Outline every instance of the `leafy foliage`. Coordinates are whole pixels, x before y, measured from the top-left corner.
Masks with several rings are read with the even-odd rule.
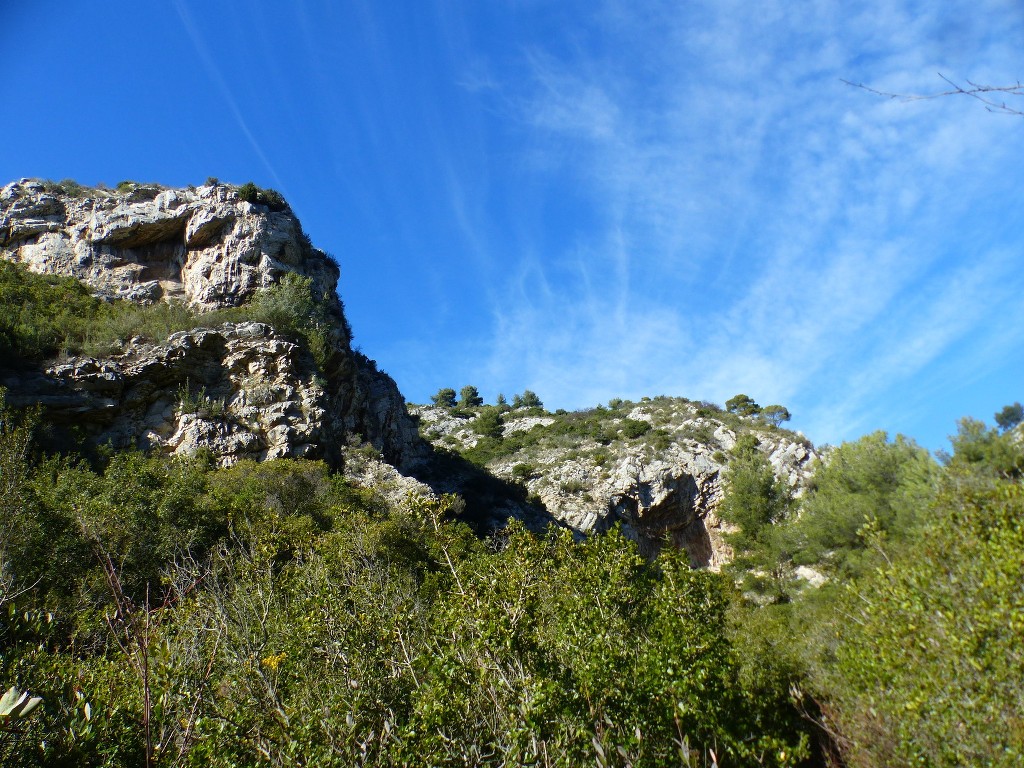
[[[753,435],[747,434],[740,437],[732,451],[732,456],[726,476],[726,492],[718,512],[722,518],[738,525],[740,530],[730,537],[734,546],[741,550],[752,550],[771,533],[770,524],[780,522],[785,516],[791,501],[789,489],[775,478],[772,468],[764,454],[758,450],[758,439]]]
[[[0,678],[11,690],[0,704],[0,752],[6,765],[566,765],[800,765],[819,759],[812,738],[828,732],[845,765],[1018,765],[1024,758],[1021,635],[1024,631],[1024,456],[1017,403],[997,413],[997,428],[964,418],[941,466],[913,442],[876,433],[831,451],[799,503],[775,477],[757,439],[774,423],[785,414],[737,395],[726,414],[709,402],[687,407],[686,427],[710,444],[716,420],[738,428],[719,514],[740,529],[729,537],[739,556],[727,576],[690,569],[685,555],[670,550],[649,561],[617,530],[578,542],[566,530],[535,534],[515,524],[485,540],[470,531],[459,498],[414,496],[392,503],[310,461],[274,461],[214,469],[208,458],[172,459],[133,452],[109,455],[96,465],[35,453],[32,438],[43,427],[39,411],[16,413],[0,405]],[[185,327],[197,319],[181,306],[136,307],[96,301],[75,282],[39,276],[0,261],[0,352],[28,361]],[[529,447],[588,444],[598,466],[608,462],[611,443],[645,438],[645,450],[687,435],[667,431],[657,400],[645,400],[645,419],[630,419],[629,403],[558,416],[552,424],[504,435],[503,420],[524,416],[481,405],[468,386],[460,394],[479,441],[473,455],[482,462]],[[309,279],[290,274],[247,306],[215,317],[261,318],[306,347],[323,367],[332,363],[335,324]],[[821,589],[792,589],[792,571],[810,564],[830,578]],[[512,403],[542,413],[540,399],[528,391]],[[186,386],[183,406],[215,407]],[[536,466],[521,460],[511,474],[528,481]],[[441,389],[435,401],[454,408],[456,392]]]
[[[0,355],[7,357],[15,355],[28,360],[42,359],[83,345],[90,336],[92,326],[108,312],[99,300],[91,296],[83,284],[74,279],[51,276],[35,275],[20,265],[0,259]]]
[[[503,439],[503,422],[500,409],[492,406],[483,408],[477,418],[472,422],[474,431],[482,436],[497,440]]]
[[[1024,671],[1019,645],[1024,626],[1024,497],[1020,483],[1002,481],[990,488],[949,487],[939,496],[927,527],[878,571],[851,584],[840,607],[841,625],[834,623],[834,662],[818,666],[816,684],[829,695],[826,712],[852,765],[1018,765],[1024,758],[1024,731],[1021,715],[1024,702],[1018,682]],[[876,543],[886,548],[884,537]]]
[[[532,408],[543,409],[543,404],[538,395],[530,390],[526,390],[521,394],[517,394],[513,395],[512,404],[512,408]]]
[[[957,434],[951,437],[951,442],[954,452],[950,460],[951,468],[957,471],[978,472],[995,476],[1020,478],[1024,471],[1024,454],[1019,440],[1012,431],[1000,433],[997,429],[989,427],[982,421],[970,418],[964,418],[959,421]]]
[[[761,409],[760,416],[763,420],[775,427],[779,427],[783,423],[791,419],[791,415],[786,407],[779,405],[769,405]]]
[[[302,343],[310,352],[321,371],[328,368],[337,350],[337,345],[332,332],[333,326],[325,298],[316,294],[311,278],[290,272],[284,274],[278,283],[259,292],[246,312],[252,319],[267,323],[284,335]]]
[[[116,346],[138,336],[158,342],[178,331],[250,319],[268,323],[285,336],[306,346],[321,369],[330,365],[336,351],[335,326],[347,331],[345,322],[335,323],[322,296],[316,295],[311,278],[287,272],[277,284],[260,291],[249,305],[199,314],[181,304],[160,302],[146,306],[120,301],[104,303],[91,296],[83,284],[73,279],[33,274],[20,265],[0,259],[0,353],[30,361],[37,361],[60,353],[109,354]]]
[[[995,420],[997,425],[1001,430],[1006,431],[1011,429],[1024,421],[1024,406],[1019,402],[1015,402],[1006,406],[995,414]]]
[[[0,676],[45,702],[13,765],[181,763],[212,766],[248,764],[256,754],[275,764],[531,764],[548,760],[564,765],[629,761],[634,765],[703,764],[712,751],[733,765],[796,765],[807,753],[808,739],[782,683],[745,692],[724,620],[732,588],[717,574],[691,571],[680,552],[650,562],[616,531],[578,544],[566,531],[539,536],[514,525],[487,543],[456,520],[462,505],[455,497],[412,497],[392,505],[330,473],[324,465],[300,461],[246,462],[218,471],[200,459],[185,462],[135,454],[116,454],[102,472],[54,459],[33,465],[26,448],[27,432],[3,432],[12,460],[8,464],[30,494],[47,547],[6,551],[25,590],[12,600],[13,616],[35,617],[45,606],[54,620],[0,619],[7,650],[0,658]]]
[[[278,212],[289,210],[289,206],[283,196],[275,190],[267,188],[260,188],[250,181],[238,187],[237,192],[240,199],[253,204],[267,206],[271,211]]]
[[[630,439],[638,438],[650,431],[651,425],[649,421],[630,419],[628,418],[623,421],[622,427],[622,431],[625,436]]]
[[[728,412],[744,416],[753,416],[759,414],[762,409],[753,399],[744,394],[739,394],[726,401],[725,405]]]
[[[454,408],[456,404],[456,393],[454,389],[450,388],[440,388],[436,394],[431,397],[432,402],[437,406],[448,408]]]
[[[483,399],[480,395],[476,387],[472,385],[465,385],[460,391],[458,405],[462,408],[473,408],[483,405]]]
[[[786,532],[794,560],[799,564],[815,564],[846,577],[865,574],[878,564],[877,553],[861,533],[866,525],[899,541],[915,533],[921,513],[935,493],[938,467],[925,450],[900,435],[892,442],[884,432],[877,432],[834,449],[825,459],[823,466],[816,472],[810,492],[802,504],[802,516]]]

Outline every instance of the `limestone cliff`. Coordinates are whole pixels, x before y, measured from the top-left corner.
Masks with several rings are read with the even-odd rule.
[[[32,369],[0,359],[0,383],[12,405],[42,404],[49,423],[91,443],[188,455],[206,449],[223,466],[245,459],[320,458],[397,496],[427,487],[409,479],[412,474],[438,492],[458,492],[466,498],[466,518],[487,529],[515,516],[538,530],[554,520],[585,535],[621,523],[650,553],[667,544],[686,548],[694,565],[717,567],[732,558],[723,534],[729,527],[715,515],[729,452],[741,432],[755,430],[777,476],[800,493],[816,458],[811,446],[793,433],[758,425],[682,399],[662,398],[579,414],[550,414],[534,409],[504,412],[500,452],[488,458],[486,472],[460,457],[479,442],[475,413],[420,407],[410,416],[395,383],[351,347],[350,331],[337,295],[338,265],[313,246],[283,199],[219,183],[182,190],[126,183],[111,191],[23,179],[0,190],[0,258],[20,263],[33,272],[78,278],[97,296],[136,303],[180,302],[200,312],[198,325],[162,338],[127,337],[109,354],[53,360]],[[214,311],[244,305],[291,274],[307,277],[328,318],[330,354],[317,361],[311,351],[270,324],[249,319],[215,320]]]
[[[325,254],[313,248],[289,208],[278,211],[240,199],[237,187],[219,184],[186,189],[166,189],[152,185],[128,185],[121,191],[76,188],[70,195],[59,185],[25,179],[0,189],[0,255],[25,264],[35,272],[70,276],[80,279],[100,295],[134,301],[181,300],[200,309],[239,305],[250,299],[257,290],[273,284],[287,271],[311,277],[322,295],[333,297],[340,271]]]
[[[0,380],[13,404],[42,403],[51,422],[73,426],[93,442],[182,453],[208,448],[223,465],[245,458],[320,457],[339,467],[344,446],[361,439],[373,445],[387,461],[401,468],[413,464],[427,453],[394,382],[350,346],[349,330],[336,291],[340,270],[329,256],[312,247],[299,222],[283,201],[278,210],[242,199],[236,187],[218,184],[186,189],[165,189],[150,185],[125,185],[117,190],[68,189],[51,183],[23,180],[0,189],[0,257],[23,264],[34,272],[79,278],[98,296],[141,303],[178,300],[201,312],[242,305],[290,272],[310,278],[314,291],[328,307],[334,351],[327,370],[319,370],[308,353],[264,323],[226,323],[176,333],[165,339],[130,338],[116,353],[102,358],[76,357],[31,372],[0,364]]]
[[[733,554],[723,535],[733,529],[715,513],[723,494],[723,475],[729,463],[729,453],[741,433],[754,433],[777,478],[799,495],[809,480],[818,457],[809,443],[797,434],[680,398],[659,398],[571,414],[537,414],[529,409],[509,410],[503,415],[502,440],[486,467],[496,476],[517,482],[557,520],[581,533],[598,532],[618,523],[650,553],[667,544],[686,549],[694,565],[716,568],[731,560]],[[424,435],[438,446],[470,453],[484,438],[475,430],[477,413],[434,407],[419,407],[412,410],[419,416]]]

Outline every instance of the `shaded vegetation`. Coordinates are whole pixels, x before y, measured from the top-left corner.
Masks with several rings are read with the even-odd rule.
[[[1019,650],[1024,604],[1024,494],[1020,479],[1024,447],[1017,433],[992,429],[973,419],[963,419],[952,441],[954,451],[942,467],[910,441],[876,433],[833,450],[817,473],[812,491],[778,525],[764,529],[759,514],[743,521],[740,536],[753,544],[747,552],[760,581],[748,604],[737,608],[735,643],[763,647],[769,673],[793,679],[807,709],[831,736],[830,752],[841,765],[1012,766],[1024,759],[1019,681],[1024,673],[1024,659]],[[813,589],[794,573],[795,566],[811,566],[829,578],[823,587]],[[766,484],[751,510],[765,509],[775,494]],[[742,558],[734,566],[734,573],[751,587]],[[729,493],[750,495],[757,487],[740,486]]]
[[[265,206],[274,212],[289,211],[290,207],[282,194],[270,188],[260,188],[251,181],[237,187],[237,194],[241,200],[257,205]]]

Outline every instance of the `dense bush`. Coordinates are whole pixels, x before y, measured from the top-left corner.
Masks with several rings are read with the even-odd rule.
[[[791,503],[790,489],[777,479],[766,457],[758,448],[758,439],[752,434],[741,435],[733,449],[725,480],[725,495],[719,509],[719,515],[724,519],[739,526],[739,531],[731,535],[730,541],[740,554],[755,549],[774,533],[771,524],[781,522],[785,517]]]
[[[334,337],[332,320],[323,296],[316,295],[311,278],[289,272],[284,274],[278,283],[259,292],[249,306],[244,308],[247,315],[252,319],[272,325],[279,333],[301,343],[309,350],[318,366],[323,370],[329,366],[337,350],[337,343]],[[348,332],[347,325],[343,325],[343,331]]]
[[[731,588],[721,576],[691,570],[679,552],[648,562],[617,532],[577,544],[567,532],[538,536],[515,525],[487,543],[457,521],[459,500],[414,497],[394,506],[332,474],[321,464],[298,461],[251,462],[216,471],[200,457],[185,461],[123,453],[99,472],[67,461],[30,462],[28,424],[4,411],[0,466],[18,489],[5,523],[22,517],[38,527],[4,539],[5,570],[24,591],[5,594],[0,679],[43,698],[44,704],[8,765],[139,765],[149,758],[200,765],[280,764],[354,765],[439,764],[704,764],[714,753],[732,765],[793,765],[807,754],[807,737],[789,703],[786,682],[747,691],[725,626]]]
[[[816,667],[815,684],[822,695],[829,724],[837,732],[849,765],[1015,766],[1024,761],[1023,697],[1019,682],[1024,676],[1024,659],[1019,651],[1024,622],[1024,491],[1019,483],[1003,482],[988,487],[951,484],[939,497],[926,527],[877,571],[851,584],[838,608],[828,655]],[[872,531],[876,545],[884,551],[889,544]]]
[[[283,196],[275,190],[267,188],[268,189],[258,187],[252,182],[247,182],[237,188],[238,197],[242,200],[253,204],[267,206],[271,211],[278,212],[289,210],[289,206]]]
[[[29,360],[37,360],[80,348],[89,338],[92,326],[106,313],[102,302],[90,295],[84,285],[75,279],[52,276],[36,275],[20,265],[0,259],[0,355],[9,358],[13,355]]]
[[[503,422],[500,409],[495,406],[490,406],[482,409],[477,417],[472,423],[474,431],[479,435],[497,440],[501,440],[503,436]]]
[[[526,390],[521,394],[514,394],[511,406],[513,408],[532,408],[543,409],[543,404],[537,394],[530,390]]]
[[[900,435],[891,443],[884,432],[876,432],[832,450],[815,474],[810,491],[802,503],[802,516],[787,530],[788,546],[797,564],[814,564],[830,572],[846,577],[865,574],[879,564],[878,554],[861,533],[867,525],[901,541],[915,532],[922,512],[933,496],[938,478],[938,466],[925,450]]]
[[[431,398],[432,402],[435,406],[447,408],[454,408],[456,405],[456,391],[452,388],[440,388]]]
[[[461,388],[459,398],[458,404],[460,408],[471,408],[478,407],[483,405],[483,399],[480,395],[478,389],[472,385],[466,385]]]
[[[485,540],[469,529],[461,499],[417,497],[390,503],[312,461],[245,462],[219,470],[204,455],[182,459],[121,452],[88,465],[72,456],[41,456],[32,448],[41,413],[0,409],[0,685],[43,699],[30,718],[0,734],[4,765],[212,765],[799,765],[819,760],[811,737],[828,735],[842,765],[1012,766],[1024,760],[1021,635],[1024,631],[1024,452],[1013,408],[999,412],[998,429],[965,418],[941,466],[910,441],[877,433],[829,452],[806,496],[796,501],[775,477],[753,434],[740,434],[730,458],[720,515],[740,529],[729,537],[738,558],[726,576],[691,569],[680,551],[645,560],[619,531],[577,541],[565,530],[536,535],[515,524]],[[37,276],[0,260],[0,353],[27,361],[184,327],[198,320],[183,307],[101,304],[73,281]],[[632,439],[669,440],[666,430],[623,417],[624,403],[561,416],[552,424],[502,437],[503,408],[473,406],[480,441],[469,454],[482,463],[527,448]],[[331,363],[333,326],[309,279],[290,274],[247,307],[201,318],[263,319],[308,348],[322,366]],[[830,579],[819,590],[795,585],[798,565],[811,565]],[[703,403],[695,410],[738,424],[748,419]],[[536,468],[520,461],[512,476],[527,481]]]
[[[640,437],[647,433],[651,428],[650,422],[642,420],[636,420],[627,418],[622,423],[622,432],[624,436],[630,439],[635,439]]]

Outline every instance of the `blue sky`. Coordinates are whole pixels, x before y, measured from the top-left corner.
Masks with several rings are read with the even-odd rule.
[[[986,418],[1007,402],[1024,399],[1024,205],[1024,119],[990,114],[967,98],[895,103],[842,84],[841,77],[899,93],[942,90],[938,75],[999,85],[1024,79],[1024,8],[1018,0],[809,2],[453,0],[75,2],[55,1],[0,6],[0,41],[5,52],[0,177],[74,178],[89,185],[130,179],[176,185],[201,184],[208,176],[276,188],[286,195],[315,242],[342,262],[341,292],[360,348],[395,378],[408,400],[423,402],[440,387],[476,384],[487,399],[532,389],[552,408],[581,408],[619,397],[667,394],[721,402],[739,392],[790,408],[793,425],[818,443],[848,440],[878,428],[910,435],[929,448],[941,448],[961,415]]]

